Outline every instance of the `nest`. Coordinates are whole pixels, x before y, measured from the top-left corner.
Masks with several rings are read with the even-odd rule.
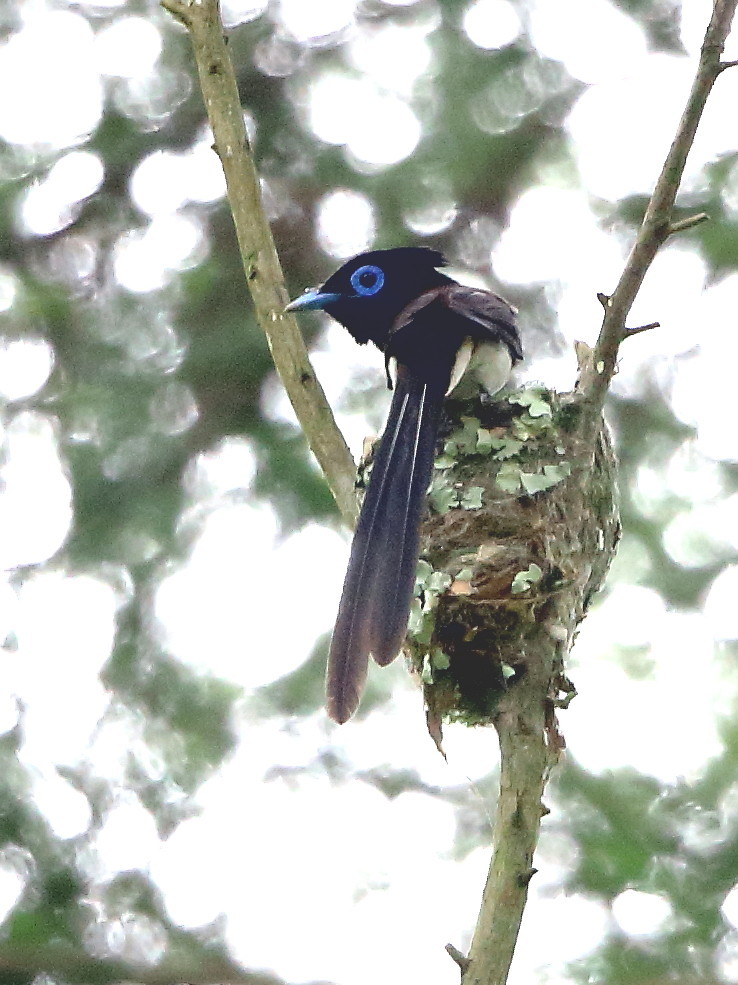
[[[448,404],[422,534],[422,550],[406,648],[413,670],[423,685],[430,731],[440,746],[442,721],[453,720],[472,725],[495,723],[502,700],[524,680],[535,679],[553,706],[567,702],[574,691],[564,673],[564,658],[592,598],[603,583],[620,536],[614,454],[603,422],[594,451],[577,438],[577,425],[583,406],[579,393],[560,394],[539,387],[517,390],[492,403]]]

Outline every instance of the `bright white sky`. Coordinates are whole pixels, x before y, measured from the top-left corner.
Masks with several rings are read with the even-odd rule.
[[[117,787],[114,807],[79,859],[84,873],[101,882],[130,867],[146,869],[161,888],[172,919],[195,929],[225,913],[225,935],[236,959],[296,980],[323,979],[366,985],[387,973],[433,985],[457,982],[457,970],[441,951],[445,942],[467,943],[488,863],[487,849],[453,859],[454,811],[446,802],[410,792],[390,801],[361,780],[328,781],[314,764],[329,749],[361,770],[386,764],[415,771],[428,784],[469,789],[497,757],[493,733],[448,729],[446,766],[425,735],[421,705],[399,662],[380,677],[393,699],[366,720],[334,729],[321,714],[283,726],[261,721],[249,695],[300,665],[332,623],[348,550],[348,538],[317,524],[280,540],[272,510],[231,495],[249,489],[256,463],[247,439],[228,439],[193,462],[186,477],[189,516],[202,518],[187,561],[163,571],[153,603],[158,629],[170,653],[197,671],[221,676],[242,686],[241,741],[231,760],[195,796],[201,812],[162,842],[146,809],[121,783],[129,756],[145,774],[161,780],[164,768],[144,740],[144,722],[112,705],[97,676],[112,649],[116,614],[132,589],[125,568],[71,574],[49,561],[65,541],[72,518],[71,492],[52,419],[41,411],[15,411],[14,403],[40,391],[53,368],[53,351],[40,335],[0,343],[0,398],[5,404],[0,496],[0,636],[14,641],[0,678],[0,731],[15,725],[19,699],[25,707],[22,759],[32,772],[35,797],[59,839],[81,835],[92,823],[87,801],[58,775],[57,766],[88,764]],[[611,291],[623,264],[622,244],[599,227],[591,205],[649,191],[673,133],[711,8],[709,0],[689,0],[682,25],[685,57],[649,53],[640,30],[605,0],[530,0],[526,26],[550,73],[532,82],[512,72],[499,89],[475,94],[472,117],[488,133],[509,130],[536,101],[536,86],[555,86],[556,62],[588,85],[566,120],[577,176],[554,174],[542,160],[536,182],[515,203],[507,230],[482,221],[458,230],[465,249],[488,257],[496,278],[512,284],[540,283],[556,299],[565,338],[593,341],[598,324],[597,290]],[[717,576],[699,613],[672,613],[645,581],[649,562],[627,541],[620,550],[610,593],[584,625],[570,669],[581,694],[562,718],[572,756],[594,773],[627,765],[667,783],[698,775],[721,748],[715,717],[732,707],[736,677],[719,644],[738,638],[738,565]],[[83,145],[100,120],[106,93],[132,120],[170,111],[186,94],[182,75],[166,57],[168,17],[128,14],[124,0],[72,4],[27,0],[19,29],[0,49],[0,114],[0,138],[17,146],[16,176],[41,169],[17,205],[16,226],[29,237],[64,229],[104,179],[104,162]],[[677,416],[697,430],[667,463],[656,456],[642,467],[635,496],[644,516],[659,511],[675,492],[684,502],[666,531],[669,555],[689,568],[738,548],[738,496],[726,497],[716,460],[738,461],[738,436],[713,393],[733,390],[738,337],[724,325],[738,308],[738,275],[708,284],[704,262],[681,242],[664,249],[643,287],[631,323],[659,320],[663,328],[627,343],[615,389],[636,397],[651,378],[661,383]],[[375,174],[411,155],[423,132],[412,102],[416,84],[432,65],[430,39],[439,19],[431,3],[416,25],[355,29],[356,0],[282,0],[271,7],[283,34],[257,51],[257,64],[274,76],[293,73],[298,43],[318,46],[345,37],[340,60],[294,77],[303,124],[361,171]],[[207,255],[207,231],[189,206],[222,198],[223,180],[205,130],[188,149],[145,157],[133,175],[129,192],[143,223],[112,246],[117,283],[134,295],[152,295]],[[670,904],[656,895],[628,889],[609,911],[593,900],[561,893],[561,883],[576,850],[547,821],[512,983],[565,980],[562,968],[618,928],[645,940],[669,924]],[[340,412],[341,397],[358,374],[382,372],[377,354],[357,349],[345,333],[329,326],[315,349],[315,364],[355,452],[382,417]],[[377,225],[371,201],[353,190],[327,191],[316,216],[319,246],[336,262],[371,245]],[[699,191],[703,166],[737,144],[735,79],[728,74],[716,87],[690,159],[685,188]],[[522,32],[521,7],[506,0],[470,0],[462,23],[469,44],[490,52],[514,42]],[[449,228],[458,216],[452,189],[429,175],[427,205],[403,218],[419,237]],[[155,926],[133,922],[101,942],[92,923],[89,937],[99,953],[158,956],[162,945]],[[0,914],[10,911],[31,876],[28,860],[6,853],[0,863]],[[198,413],[189,390],[173,383],[162,397],[171,434],[190,425]],[[289,622],[280,617],[278,640],[270,601],[273,584],[287,567],[303,592],[292,594]],[[573,357],[527,365],[525,376],[565,388],[573,382]],[[264,14],[267,1],[226,0],[226,22],[235,25]],[[0,268],[0,311],[11,312],[20,287],[11,269]],[[268,414],[291,421],[291,412],[275,383],[264,392]],[[155,352],[177,365],[169,326],[157,323]],[[308,769],[291,780],[263,780],[274,764]],[[738,169],[726,188],[726,209],[738,209]],[[612,697],[629,710],[627,729],[615,728]],[[725,919],[738,928],[736,889],[724,902]],[[107,465],[113,477],[137,451],[130,448]],[[700,653],[700,689],[689,688],[695,653]],[[103,28],[89,15],[104,10],[120,14]],[[637,655],[651,673],[640,675],[622,654]],[[73,262],[90,263],[83,243]],[[33,566],[19,582],[12,572],[20,566]],[[362,103],[360,126],[350,108]]]

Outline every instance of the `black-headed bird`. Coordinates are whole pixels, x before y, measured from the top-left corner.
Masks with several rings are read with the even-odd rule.
[[[437,269],[447,263],[438,251],[411,247],[371,251],[354,257],[337,270],[320,288],[309,290],[288,305],[288,310],[322,309],[343,325],[358,343],[373,342],[383,353],[393,397],[357,523],[338,613],[331,641],[326,675],[327,711],[332,720],[343,724],[356,710],[366,678],[369,655],[382,667],[396,659],[406,633],[419,550],[419,533],[425,494],[431,481],[438,428],[444,397],[457,388],[466,390],[470,384],[491,395],[507,382],[512,367],[523,355],[513,307],[493,292],[461,285]]]

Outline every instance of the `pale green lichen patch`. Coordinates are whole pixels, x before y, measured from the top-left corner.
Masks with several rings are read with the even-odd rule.
[[[458,506],[459,497],[458,492],[447,479],[442,475],[434,476],[428,494],[431,506],[434,511],[439,514],[444,514],[453,508]]]
[[[519,464],[503,464],[498,471],[496,479],[496,484],[504,491],[513,494],[520,492],[522,487],[521,476],[521,469]]]
[[[478,444],[481,422],[475,417],[463,416],[461,420],[462,426],[453,431],[444,444],[443,450],[444,454],[454,460],[458,458],[460,454],[465,455],[478,453]]]
[[[421,600],[417,598],[412,600],[408,624],[408,636],[416,643],[422,646],[427,646],[430,644],[435,626],[435,620],[432,611],[426,610]]]
[[[414,596],[411,606],[408,627],[408,634],[417,644],[426,645],[430,644],[435,625],[434,611],[438,604],[439,596],[445,592],[454,580],[446,572],[434,570],[427,561],[420,559],[417,566]]]
[[[540,566],[532,562],[525,571],[519,571],[514,577],[511,586],[511,593],[516,594],[528,591],[532,586],[541,580],[543,572]]]
[[[498,472],[496,480],[497,485],[506,492],[513,493],[523,492],[527,495],[532,495],[549,489],[562,481],[571,474],[571,466],[567,461],[556,464],[543,465],[539,472],[526,472],[520,466],[512,464],[502,466]]]
[[[612,459],[605,436],[595,458],[578,444],[576,426],[580,408],[575,395],[561,395],[535,387],[502,394],[497,402],[480,401],[448,405],[421,538],[427,562],[419,564],[416,595],[411,612],[407,650],[416,674],[422,678],[430,720],[438,730],[443,719],[485,725],[493,721],[501,701],[535,670],[538,653],[564,650],[605,572],[619,532],[612,480]]]
[[[420,559],[417,564],[415,586],[415,595],[419,596],[422,593],[428,599],[434,598],[446,590],[451,583],[452,579],[450,575],[445,572],[435,570],[427,561]]]
[[[526,407],[531,418],[553,417],[553,410],[548,398],[548,392],[542,388],[531,387],[523,390],[515,391],[508,396],[508,402],[514,404]]]
[[[470,509],[472,510],[481,509],[483,504],[482,499],[484,489],[480,486],[469,486],[460,497],[459,504],[462,509]]]
[[[445,514],[450,510],[456,508],[476,510],[482,507],[482,498],[484,490],[482,486],[471,486],[465,489],[459,485],[452,485],[443,475],[433,478],[428,496],[432,507],[436,513]]]
[[[494,452],[492,457],[497,460],[503,460],[512,458],[518,455],[524,445],[524,441],[508,436],[503,437],[495,437],[491,439],[491,445]]]
[[[547,490],[567,478],[571,473],[571,468],[568,462],[565,461],[557,465],[543,465],[542,472],[534,473],[521,472],[521,483],[526,493],[530,495]]]
[[[438,670],[447,670],[450,666],[450,657],[443,650],[438,647],[434,647],[429,654],[431,665]]]
[[[422,659],[422,666],[420,675],[422,683],[428,685],[434,683],[437,677],[435,672],[447,670],[450,665],[450,657],[438,647],[433,647],[429,652],[425,653]]]

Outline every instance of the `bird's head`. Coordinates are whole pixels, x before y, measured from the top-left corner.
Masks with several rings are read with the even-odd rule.
[[[381,349],[385,348],[391,327],[398,314],[412,301],[425,291],[449,283],[450,279],[436,269],[446,264],[443,254],[430,249],[415,247],[404,247],[363,253],[346,262],[321,287],[308,290],[289,304],[285,310],[294,311],[321,308],[346,327],[357,342],[364,343],[371,340]]]

